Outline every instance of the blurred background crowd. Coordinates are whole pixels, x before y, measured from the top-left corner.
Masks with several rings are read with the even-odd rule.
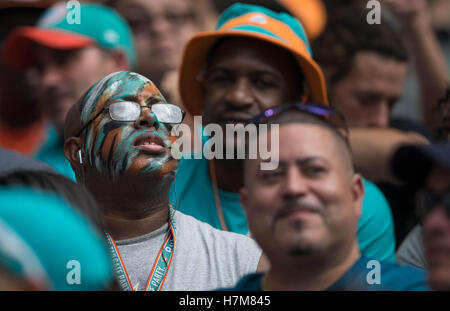
[[[39,29],[51,29],[60,12],[44,13],[62,1],[2,0],[0,6],[0,217],[0,289],[71,289],[54,268],[58,261],[66,263],[66,258],[89,258],[89,265],[82,273],[84,290],[117,289],[103,235],[103,225],[94,200],[85,188],[76,183],[75,174],[63,151],[65,118],[69,110],[96,81],[113,72],[129,70],[150,78],[168,101],[188,112],[183,122],[193,128],[193,113],[179,91],[179,73],[185,45],[196,33],[214,30],[222,12],[236,2],[256,4],[277,12],[287,12],[302,22],[311,46],[313,58],[321,68],[324,74],[329,106],[341,111],[347,123],[355,168],[380,191],[381,201],[390,208],[386,222],[393,222],[393,231],[389,246],[394,248],[395,258],[386,256],[400,264],[427,269],[421,230],[426,224],[435,228],[431,235],[445,234],[448,284],[450,284],[450,148],[450,0],[381,0],[381,24],[367,23],[367,16],[374,9],[366,5],[371,1],[351,0],[114,0],[81,1],[102,5],[100,13],[93,10],[82,16],[78,36],[66,41],[56,34],[42,34]],[[448,182],[436,195],[448,213],[425,222],[418,211],[423,203],[423,189],[432,189],[430,180]],[[408,174],[412,171],[421,171],[422,177],[412,181]],[[62,23],[57,27],[70,32],[71,23]],[[443,174],[429,177],[435,166]],[[67,248],[72,243],[79,247]],[[104,32],[108,27],[115,31]]]

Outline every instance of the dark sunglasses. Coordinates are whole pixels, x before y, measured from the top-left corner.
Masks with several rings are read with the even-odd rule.
[[[431,192],[424,190],[420,190],[417,195],[417,200],[418,206],[416,210],[416,213],[420,220],[422,219],[435,208],[440,204],[442,204],[445,210],[448,217],[450,218],[450,190],[448,190],[444,193],[438,195]]]
[[[83,131],[100,115],[106,110],[108,110],[111,119],[116,121],[127,122],[135,121],[140,117],[142,108],[150,108],[152,113],[154,113],[159,122],[169,124],[178,124],[182,122],[185,116],[186,112],[177,106],[170,104],[154,104],[149,107],[144,105],[144,107],[133,101],[121,101],[119,102],[115,102],[108,106],[103,108],[81,128],[76,137],[80,136]]]

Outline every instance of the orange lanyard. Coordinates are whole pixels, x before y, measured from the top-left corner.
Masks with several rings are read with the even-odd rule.
[[[173,255],[175,240],[175,221],[172,216],[171,216],[168,222],[169,228],[169,232],[163,243],[154,263],[145,288],[146,291],[160,291],[163,285],[169,270]],[[135,291],[136,289],[132,285],[130,278],[127,272],[122,258],[115,242],[109,234],[106,234],[107,241],[109,245],[112,256],[113,266],[122,289],[128,291]],[[168,212],[172,215],[172,210],[172,209]]]
[[[214,160],[210,160],[209,163],[209,170],[211,177],[213,186],[213,190],[215,199],[215,203],[218,215],[222,230],[227,231],[228,231],[220,201],[220,197],[218,187],[216,174],[215,169]]]

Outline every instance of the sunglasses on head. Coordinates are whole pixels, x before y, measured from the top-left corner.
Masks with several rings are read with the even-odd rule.
[[[107,109],[112,120],[123,122],[130,122],[135,121],[140,117],[142,108],[150,108],[152,113],[154,114],[159,122],[169,124],[178,124],[182,122],[185,116],[186,112],[176,105],[166,103],[164,104],[154,104],[149,107],[147,106],[142,106],[135,102],[131,101],[118,101],[120,102],[115,102],[106,107],[104,107],[80,129],[76,136],[76,137],[80,136],[83,131],[101,114]]]
[[[348,127],[343,114],[337,109],[323,105],[309,102],[293,102],[287,104],[270,108],[255,116],[249,120],[247,124],[258,124],[265,123],[269,119],[287,110],[293,109],[313,115],[318,117],[334,127],[340,129],[344,130],[344,137],[348,140]]]

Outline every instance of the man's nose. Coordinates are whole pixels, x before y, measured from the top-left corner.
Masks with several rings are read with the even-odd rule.
[[[297,167],[293,167],[288,170],[285,180],[285,182],[283,190],[283,195],[285,198],[289,198],[301,196],[305,195],[307,192],[307,182]]]
[[[57,85],[61,83],[62,79],[61,74],[61,69],[56,66],[52,65],[46,65],[43,69],[41,73],[41,78],[40,76],[41,83],[43,87],[52,87]]]
[[[423,224],[424,234],[433,235],[444,232],[450,233],[450,217],[446,213],[445,208],[442,203],[438,204],[422,218]]]
[[[138,128],[151,127],[153,127],[157,129],[161,126],[156,116],[152,111],[151,113],[151,109],[147,107],[143,107],[142,109],[141,107],[141,113],[139,117],[135,122],[135,126]]]
[[[237,108],[246,108],[252,106],[254,101],[254,96],[250,81],[245,78],[238,78],[231,88],[229,90],[226,95],[227,104],[228,104]]]
[[[389,125],[390,113],[389,105],[388,105],[387,101],[381,101],[372,107],[374,108],[370,110],[369,123],[369,127],[386,127]]]
[[[156,15],[152,17],[152,20],[149,24],[149,31],[151,34],[161,36],[165,34],[167,37],[167,32],[171,30],[172,27],[170,23],[164,15]]]

